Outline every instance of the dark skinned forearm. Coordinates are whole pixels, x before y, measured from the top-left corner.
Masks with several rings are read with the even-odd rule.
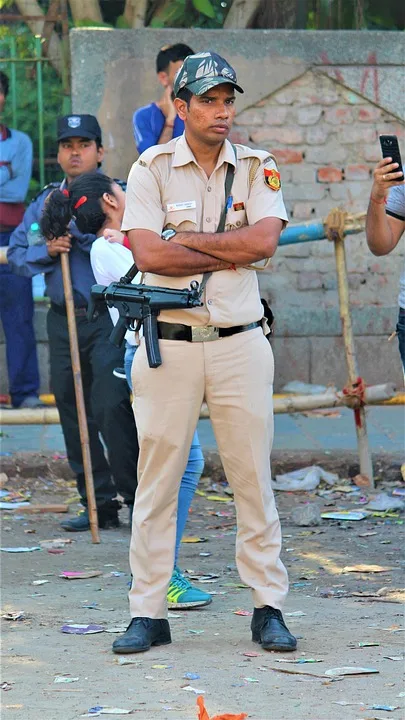
[[[179,232],[170,242],[208,255],[228,263],[240,266],[247,265],[272,256],[275,252],[283,225],[282,221],[277,218],[271,218],[271,228],[266,219],[253,225],[222,233],[193,233]]]
[[[136,265],[141,272],[149,272],[164,276],[180,277],[229,269],[230,263],[200,252],[169,242],[164,241],[156,234],[149,231],[140,231],[132,230],[127,233]]]

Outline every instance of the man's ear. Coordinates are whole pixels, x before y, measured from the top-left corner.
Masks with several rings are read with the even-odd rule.
[[[185,120],[187,113],[187,109],[188,109],[186,101],[183,100],[179,98],[175,98],[174,103],[177,113],[181,120]]]
[[[157,73],[158,80],[161,85],[165,88],[169,85],[169,77],[168,73],[164,71],[161,71]]]
[[[98,148],[97,153],[97,160],[100,164],[101,163],[104,157],[104,149],[102,146]]]

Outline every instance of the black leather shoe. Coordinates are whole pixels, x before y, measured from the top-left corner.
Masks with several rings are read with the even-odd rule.
[[[75,532],[86,531],[90,529],[90,526],[88,510],[84,509],[80,514],[75,517],[65,520],[61,523],[61,527],[68,532]],[[98,511],[98,524],[101,529],[117,528],[120,525],[118,515],[116,508],[109,508],[108,511],[104,511],[100,508]]]
[[[121,654],[142,652],[148,650],[153,646],[162,645],[171,643],[171,635],[168,620],[164,619],[154,619],[142,617],[133,618],[124,635],[117,639],[113,644],[112,648],[114,653]]]
[[[281,651],[283,652],[296,650],[297,644],[296,638],[290,633],[284,621],[281,611],[268,606],[261,608],[254,608],[253,618],[251,623],[252,637],[253,641],[261,644],[264,649],[270,651]]]

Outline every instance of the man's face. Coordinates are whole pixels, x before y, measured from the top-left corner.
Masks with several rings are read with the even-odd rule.
[[[97,148],[96,141],[78,137],[74,137],[61,140],[58,145],[58,152],[57,159],[59,164],[67,177],[72,179],[84,173],[96,170],[100,161],[101,163],[104,153],[103,148]]]
[[[177,72],[183,64],[183,60],[179,60],[181,61],[170,62],[168,67],[166,71],[162,71],[158,73],[158,77],[159,81],[164,88],[169,87],[167,86],[173,87],[174,78]]]
[[[184,120],[187,136],[209,145],[217,145],[222,143],[228,136],[232,126],[235,114],[235,95],[233,86],[229,84],[220,84],[200,96],[192,96],[189,108],[185,102],[176,98],[175,105],[180,118]]]

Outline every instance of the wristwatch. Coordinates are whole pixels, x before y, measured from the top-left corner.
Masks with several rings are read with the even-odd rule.
[[[170,228],[169,229],[163,230],[161,234],[161,236],[162,240],[167,241],[169,241],[177,234],[175,230]]]

